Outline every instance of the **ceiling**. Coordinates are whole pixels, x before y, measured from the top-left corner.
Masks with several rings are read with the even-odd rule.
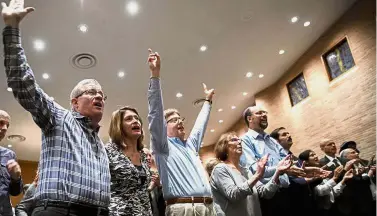
[[[150,74],[146,62],[149,47],[159,52],[162,57],[161,75],[165,108],[172,107],[179,109],[187,119],[186,128],[190,129],[200,109],[193,106],[193,101],[204,96],[201,82],[205,82],[209,88],[215,88],[216,92],[211,116],[203,145],[213,144],[220,134],[224,132],[238,120],[244,108],[255,102],[252,95],[274,83],[309,47],[328,28],[356,1],[352,0],[210,0],[161,0],[157,1],[143,0],[136,0],[132,3],[127,0],[71,0],[67,1],[55,0],[25,0],[26,6],[34,6],[37,10],[29,15],[21,24],[23,43],[29,62],[41,87],[62,106],[69,108],[69,94],[77,82],[85,78],[95,78],[101,83],[105,92],[108,96],[100,134],[104,141],[108,141],[107,132],[111,113],[121,105],[130,105],[138,109],[146,124],[147,108],[147,91]],[[14,150],[20,160],[38,160],[41,146],[41,132],[27,112],[23,110],[7,90],[5,72],[0,72],[0,96],[2,103],[0,107],[10,113],[12,120],[8,135],[19,134],[27,138],[24,142],[17,142],[4,139],[0,144]],[[88,69],[77,69],[71,64],[73,56],[83,53],[92,54],[97,60],[96,66]],[[138,12],[132,15],[127,9],[135,9],[135,2],[139,7]],[[87,28],[86,33],[79,30],[79,24],[85,24]],[[44,42],[44,49],[38,51],[35,45],[41,47],[40,41]],[[244,77],[248,71],[254,73],[251,78]],[[299,17],[296,23],[290,22],[293,16]],[[118,71],[124,71],[124,77],[118,78]],[[202,45],[208,46],[206,51],[199,51]],[[305,21],[310,21],[310,26],[304,27]],[[178,92],[183,93],[181,98],[175,97]],[[279,50],[285,50],[285,54],[279,54]],[[82,65],[90,62],[82,59]],[[43,78],[44,73],[49,75],[48,79]],[[264,78],[259,78],[259,74],[263,74]],[[146,145],[149,139],[147,132]],[[248,92],[245,97],[242,92]]]

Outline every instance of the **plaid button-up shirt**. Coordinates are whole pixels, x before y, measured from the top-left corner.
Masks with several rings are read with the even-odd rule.
[[[98,130],[93,130],[90,126],[90,119],[70,110],[65,109],[51,99],[39,86],[36,82],[32,71],[26,60],[24,50],[21,45],[20,31],[16,28],[6,27],[3,31],[4,54],[5,60],[4,62],[8,85],[13,89],[13,94],[18,101],[26,110],[30,112],[35,122],[42,130],[42,145],[39,166],[39,180],[35,197],[36,200],[43,200],[47,199],[54,200],[69,201],[105,207],[109,206],[110,198],[110,182],[109,161],[103,144],[98,135]]]

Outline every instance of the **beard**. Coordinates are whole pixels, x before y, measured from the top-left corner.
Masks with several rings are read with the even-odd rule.
[[[267,121],[265,122],[260,122],[259,124],[260,128],[264,129],[263,130],[267,128],[268,126],[268,122]]]

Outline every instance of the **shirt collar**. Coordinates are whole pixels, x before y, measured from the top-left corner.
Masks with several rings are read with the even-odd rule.
[[[263,132],[262,134],[257,132],[254,130],[249,128],[247,133],[253,137],[255,140],[258,136],[261,137],[262,139],[266,139],[270,137],[269,136],[267,133]]]
[[[327,157],[330,161],[334,161],[332,160],[337,159],[336,157],[334,158],[330,156],[326,155],[324,156]]]
[[[91,125],[91,119],[88,117],[82,115],[78,112],[74,111],[72,111],[73,116],[77,119],[84,122],[88,127],[88,128],[92,129],[90,125]],[[99,125],[96,129],[92,130],[98,133],[101,126]]]

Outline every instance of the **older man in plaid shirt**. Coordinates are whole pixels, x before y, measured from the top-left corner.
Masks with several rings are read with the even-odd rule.
[[[2,15],[6,26],[3,31],[4,55],[5,59],[4,63],[8,86],[13,89],[13,94],[18,101],[32,116],[35,122],[42,129],[42,144],[39,168],[39,180],[35,196],[36,206],[32,214],[37,216],[44,215],[52,216],[57,215],[108,215],[107,209],[110,198],[110,177],[107,156],[103,144],[98,135],[100,121],[102,117],[106,98],[99,83],[91,79],[81,81],[74,88],[70,96],[72,108],[71,110],[65,109],[52,100],[37,84],[33,73],[26,60],[24,50],[21,45],[19,22],[29,13],[35,9],[25,8],[23,0],[11,0],[8,6],[2,2]]]

